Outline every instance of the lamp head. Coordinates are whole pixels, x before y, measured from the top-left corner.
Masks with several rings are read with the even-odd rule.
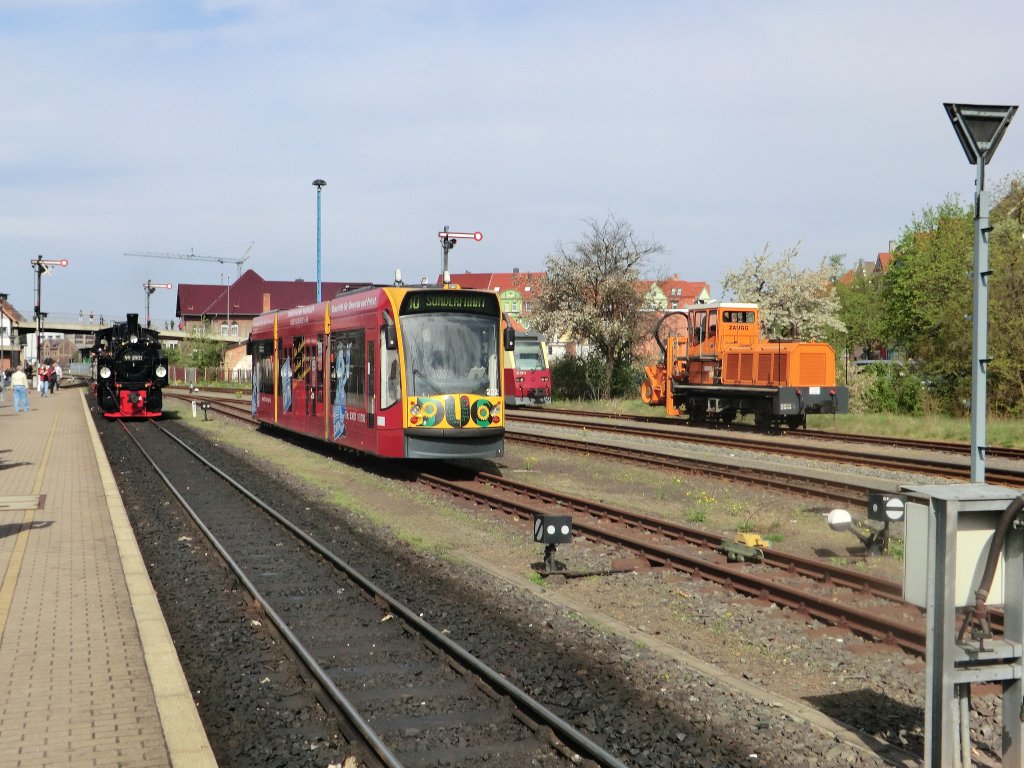
[[[833,530],[841,532],[848,530],[852,524],[852,516],[846,509],[834,509],[829,512],[827,520],[829,527]]]

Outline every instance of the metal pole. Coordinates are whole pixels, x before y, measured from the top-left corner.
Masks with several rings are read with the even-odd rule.
[[[321,270],[321,189],[318,185],[317,192],[317,284],[316,299],[318,303],[322,300]]]
[[[323,186],[326,186],[326,182],[321,179],[317,179],[312,183],[317,189],[317,267],[316,300],[318,304],[322,299],[321,268],[321,193]]]
[[[984,187],[985,161],[977,162],[976,207],[974,234],[973,308],[973,355],[971,409],[971,481],[982,484],[985,480],[987,363],[988,288],[987,281],[990,273],[988,266],[989,200]]]
[[[41,262],[43,256],[39,255],[34,266],[34,270],[36,274],[35,299],[36,329],[36,366],[38,367],[41,354],[41,337],[43,325],[42,321],[41,300],[41,277],[45,268]]]

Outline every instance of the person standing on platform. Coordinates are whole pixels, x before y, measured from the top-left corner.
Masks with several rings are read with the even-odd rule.
[[[62,368],[59,363],[55,363],[52,369],[51,380],[51,388],[52,392],[56,392],[58,390],[62,376]]]
[[[45,362],[37,368],[38,380],[38,388],[39,394],[43,397],[47,397],[49,390],[49,384],[50,368]]]
[[[14,395],[14,406],[16,414],[22,410],[28,413],[29,409],[27,390],[28,388],[28,378],[20,364],[10,378]]]

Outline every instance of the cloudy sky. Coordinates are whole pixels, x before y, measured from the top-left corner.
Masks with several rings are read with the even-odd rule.
[[[322,279],[390,281],[398,267],[407,281],[437,276],[442,262],[437,230],[482,231],[483,242],[462,242],[451,252],[451,271],[540,270],[557,243],[578,240],[588,220],[614,215],[668,250],[659,268],[720,289],[722,275],[767,245],[777,252],[800,243],[800,266],[814,266],[828,253],[872,259],[923,209],[954,193],[970,200],[975,179],[941,105],[946,102],[1019,105],[1024,98],[1020,48],[1024,3],[996,0],[973,11],[962,2],[782,0],[704,2],[377,0],[0,0],[0,288],[25,315],[32,315],[34,256],[70,261],[43,281],[43,311],[144,312],[143,282],[220,282],[234,277],[237,258],[269,279],[316,279],[316,193],[312,180],[327,180],[322,196]],[[990,181],[1024,170],[1024,116],[1017,115],[988,170]],[[225,259],[226,263],[140,258],[130,252],[191,253]],[[154,318],[173,317],[175,291],[160,291],[152,297]]]

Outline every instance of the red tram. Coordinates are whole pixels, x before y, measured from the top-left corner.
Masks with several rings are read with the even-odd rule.
[[[373,286],[354,289],[317,304],[263,314],[254,319],[250,342],[253,365],[252,411],[259,421],[359,451],[390,458],[440,459],[497,457],[503,455],[504,428],[502,352],[514,347],[515,331],[502,332],[499,299],[491,292],[462,290],[454,286]]]

